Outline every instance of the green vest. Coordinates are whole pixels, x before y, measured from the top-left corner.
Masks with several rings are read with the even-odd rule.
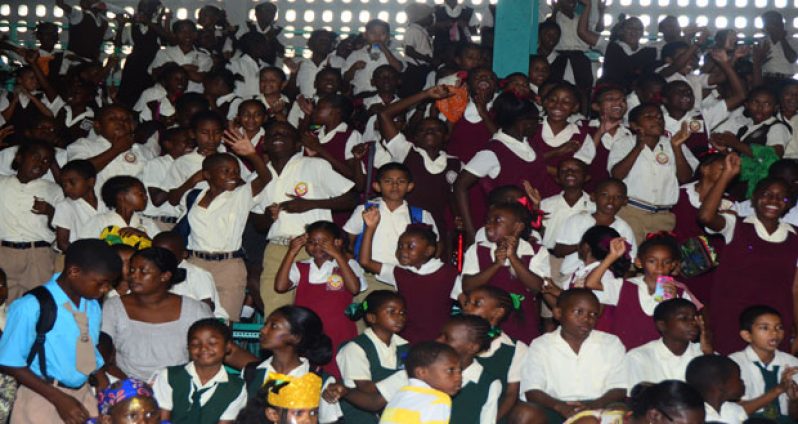
[[[470,382],[463,387],[452,399],[451,415],[450,420],[450,424],[480,424],[480,417],[481,411],[487,401],[491,384],[495,381],[500,379],[493,372],[489,372],[483,366],[483,370],[477,383]]]
[[[171,423],[176,424],[217,424],[225,410],[240,394],[244,384],[240,378],[228,374],[228,382],[218,384],[211,398],[201,408],[201,417],[198,423],[189,423],[188,411],[191,407],[190,398],[192,379],[183,365],[167,367],[168,384],[172,389],[172,399],[173,405],[171,413]]]
[[[338,351],[348,343],[354,343],[360,347],[364,351],[369,364],[371,376],[371,380],[376,383],[392,375],[396,372],[404,368],[404,360],[409,350],[409,344],[401,345],[397,347],[397,357],[398,367],[395,369],[386,368],[382,366],[376,348],[371,340],[364,333],[349,341],[342,344]],[[340,404],[344,417],[345,422],[357,424],[376,424],[380,421],[378,414],[362,410],[342,399]]]

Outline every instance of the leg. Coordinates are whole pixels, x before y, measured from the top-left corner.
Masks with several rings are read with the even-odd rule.
[[[246,281],[246,270],[242,259],[238,258],[221,261],[209,261],[197,258],[190,258],[190,262],[204,269],[212,274],[218,292],[221,305],[227,312],[231,321],[237,322],[240,318],[240,314],[245,295]]]

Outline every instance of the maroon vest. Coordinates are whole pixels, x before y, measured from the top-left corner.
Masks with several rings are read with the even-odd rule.
[[[692,152],[695,157],[699,158],[705,155],[708,151],[710,146],[709,143],[709,138],[707,134],[706,123],[702,115],[698,115],[689,121],[688,122],[688,126],[693,119],[702,121],[702,131],[692,133],[685,143],[685,146]]]
[[[421,275],[409,270],[396,267],[394,271],[398,292],[405,298],[407,317],[405,329],[399,334],[412,344],[422,341],[435,340],[450,315],[452,301],[450,297],[451,291],[458,274],[457,269],[451,265],[445,264],[433,274]]]
[[[514,185],[518,187],[522,187],[522,180],[529,180],[535,187],[535,182],[545,178],[546,170],[545,163],[538,154],[534,161],[528,162],[519,157],[500,141],[493,140],[489,142],[486,150],[493,152],[496,156],[502,168],[496,178],[484,177],[480,181],[486,193],[490,192],[494,188],[506,185]]]
[[[406,197],[408,203],[428,211],[434,219],[437,227],[444,234],[443,230],[449,227],[446,217],[450,215],[450,202],[452,190],[452,185],[449,181],[447,175],[452,175],[456,178],[461,169],[461,164],[458,158],[449,158],[445,170],[438,174],[432,174],[426,169],[422,156],[411,148],[403,163],[410,171],[414,181],[416,189],[410,192]]]
[[[85,13],[80,22],[75,25],[71,25],[68,30],[69,35],[68,40],[68,49],[77,55],[89,59],[97,60],[99,56],[104,37],[108,27],[108,22],[104,19],[100,19],[100,24],[98,27],[94,18]]]
[[[592,161],[588,166],[588,174],[589,178],[585,185],[585,191],[589,193],[593,192],[599,183],[610,178],[610,172],[607,170],[608,164],[609,151],[600,140],[596,145],[595,149],[596,153]],[[587,127],[587,131],[590,136],[593,137],[599,128],[594,127]],[[586,138],[584,142],[591,142],[593,141]]]
[[[564,159],[573,157],[573,153],[563,156],[554,157],[547,159],[543,159],[544,155],[557,148],[549,146],[542,138],[543,125],[541,125],[535,133],[531,142],[539,159],[544,163],[546,168],[551,167],[556,169],[560,161]],[[537,188],[543,198],[549,197],[559,193],[561,189],[556,182],[553,176],[547,172],[539,181],[530,181],[535,188]],[[588,133],[588,126],[580,126],[580,131],[572,137],[572,140],[578,141],[581,144],[585,139]]]
[[[454,124],[452,131],[447,144],[447,151],[449,154],[459,158],[464,163],[468,163],[478,151],[483,150],[492,136],[484,122],[472,123],[462,118]]]

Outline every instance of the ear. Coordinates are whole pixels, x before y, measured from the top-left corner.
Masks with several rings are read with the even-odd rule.
[[[333,243],[333,246],[340,249],[343,245],[343,240],[341,239],[335,239]]]
[[[366,312],[364,316],[364,318],[367,324],[370,326],[374,324],[376,320],[376,316],[374,313],[370,312]]]
[[[557,321],[561,321],[562,315],[562,309],[559,307],[557,306],[556,305],[552,311],[553,318]]]
[[[202,170],[204,180],[207,181],[210,179],[211,175],[209,171],[207,170]]]
[[[171,272],[167,271],[168,272],[164,272],[161,274],[160,281],[164,283],[168,282],[172,279],[173,275]]]
[[[429,245],[431,246],[427,246],[427,247],[425,250],[426,255],[431,258],[434,257],[435,254],[437,250],[437,246],[435,245]]]
[[[513,233],[515,236],[519,236],[523,230],[525,226],[522,222],[516,222],[513,227]]]
[[[750,344],[752,341],[752,334],[747,330],[740,330],[740,333],[739,331],[740,336],[745,342]]]
[[[372,183],[372,188],[375,192],[379,193],[381,192],[380,187],[377,181]]]
[[[666,322],[662,320],[657,320],[659,321],[655,321],[655,325],[657,329],[660,334],[664,334],[666,326]]]
[[[643,268],[642,263],[640,259],[636,257],[634,260],[634,266],[639,269],[641,269]]]
[[[414,182],[410,182],[409,184],[408,182],[408,187],[407,191],[408,193],[413,191],[414,187],[415,187],[415,183]]]
[[[280,415],[277,409],[270,407],[266,407],[265,410],[266,419],[273,423],[279,423],[280,419]]]

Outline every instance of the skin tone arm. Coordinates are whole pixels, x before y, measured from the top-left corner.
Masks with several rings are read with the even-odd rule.
[[[528,266],[521,261],[517,254],[518,238],[508,236],[505,240],[507,256],[510,262],[510,265],[515,272],[516,276],[525,286],[537,293],[542,289],[543,283],[542,279],[531,271]]]
[[[256,152],[255,148],[244,133],[231,129],[225,130],[224,144],[239,156],[248,161],[257,174],[257,178],[250,183],[253,196],[257,196],[265,187],[271,179],[271,174],[266,166],[264,159]]]
[[[432,57],[418,53],[412,46],[407,46],[405,50],[405,55],[414,59],[415,60],[426,63],[432,63]]]
[[[147,192],[148,190],[149,197],[153,205],[157,207],[168,201],[168,193],[158,188],[154,187],[148,187]]]
[[[69,241],[70,235],[70,230],[65,228],[57,227],[55,233],[56,231],[56,243],[58,248],[61,252],[65,252],[68,247],[70,243]]]
[[[393,118],[418,104],[430,99],[434,100],[446,98],[452,95],[445,85],[438,85],[413,95],[387,106],[378,113],[380,131],[385,140],[391,140],[400,132],[393,120]]]
[[[660,71],[659,74],[665,78],[675,74],[684,68],[695,56],[700,50],[701,45],[705,43],[709,35],[709,33],[705,30],[700,32],[700,34],[696,42],[692,44],[684,51],[679,55],[673,58],[673,62],[668,66]]]
[[[307,233],[292,239],[288,251],[282,260],[276,275],[274,283],[274,290],[278,293],[285,293],[294,288],[290,280],[289,276],[291,268],[297,256],[307,242],[308,238]]]
[[[475,236],[475,226],[470,212],[469,199],[469,189],[478,182],[480,178],[466,170],[462,170],[455,181],[453,188],[454,195],[457,209],[462,220],[466,234],[467,244],[472,244]]]
[[[111,147],[105,151],[93,157],[88,159],[98,172],[102,171],[105,167],[119,155],[124,152],[130,149],[134,143],[134,139],[132,134],[128,134],[118,137],[113,140],[109,140],[111,143]]]
[[[322,396],[327,402],[334,403],[343,398],[345,399],[360,409],[372,412],[379,412],[388,404],[372,382],[360,381],[355,381],[356,388],[348,388],[338,383],[332,383],[323,391]],[[363,383],[368,383],[373,387],[373,391],[369,389],[369,385]]]
[[[628,153],[626,157],[616,164],[611,170],[612,177],[622,180],[629,174],[642,150],[647,147],[645,143],[638,134],[634,148]]]
[[[682,147],[690,136],[690,133],[687,122],[683,122],[680,130],[672,136],[671,141],[672,147],[674,154],[676,166],[676,176],[680,184],[685,184],[690,181],[693,175],[693,170],[687,161]]]
[[[498,412],[497,417],[497,422],[508,415],[517,402],[519,397],[520,383],[516,382],[517,383],[508,383],[506,389],[499,402]]]
[[[69,15],[72,11],[72,6],[66,4],[64,0],[56,0],[56,6],[62,9],[63,10],[65,15]]]
[[[786,393],[794,395],[796,394],[796,384],[791,378],[798,372],[798,368],[794,367],[787,367],[781,374],[781,379],[778,385],[760,396],[746,401],[739,401],[740,405],[745,409],[746,413],[750,415],[779,398],[782,394]],[[795,396],[790,396],[792,401]]]
[[[588,22],[591,10],[591,0],[580,0],[580,2],[584,7],[584,11],[579,17],[577,31],[578,37],[591,46],[595,46],[600,39],[600,34],[590,30]],[[600,17],[599,22],[603,25],[603,17]]]
[[[494,121],[492,117],[488,112],[487,108],[487,104],[491,99],[481,93],[477,93],[476,95],[472,97],[480,117],[490,133],[493,134],[499,131],[499,127]]]
[[[398,60],[387,46],[387,40],[383,40],[377,43],[381,51],[384,53],[389,65],[393,68],[400,72],[402,71],[402,63]]]
[[[340,196],[328,199],[305,199],[293,196],[291,200],[284,202],[279,205],[279,209],[291,213],[298,213],[308,211],[314,209],[328,209],[335,211],[349,210],[355,206],[357,201],[357,193],[353,190]]]
[[[36,62],[39,58],[39,52],[36,50],[23,50],[23,56],[25,60],[30,66],[39,85],[49,101],[53,101],[59,95],[53,87]],[[31,99],[39,110],[47,116],[53,117],[53,113],[36,98],[31,97]],[[40,108],[43,107],[48,112],[46,113]]]
[[[372,259],[372,250],[373,238],[380,220],[380,213],[378,207],[371,207],[363,212],[363,216],[365,227],[363,238],[359,254],[359,264],[367,271],[376,274],[380,274],[383,264]]]
[[[731,182],[740,172],[740,158],[735,154],[728,154],[724,160],[724,168],[718,180],[706,196],[698,211],[698,219],[700,223],[714,231],[720,231],[726,226],[726,220],[718,211],[725,190]]]
[[[476,274],[470,275],[463,275],[462,281],[463,287],[463,291],[467,292],[481,286],[486,285],[503,266],[508,257],[508,247],[506,241],[498,242],[494,255],[496,256],[493,264]]]
[[[741,80],[732,67],[732,62],[729,60],[728,55],[725,50],[719,49],[711,51],[711,56],[715,63],[721,70],[729,83],[731,89],[730,91],[731,95],[725,99],[727,110],[731,111],[735,109],[745,101],[746,95],[745,96],[746,91]]]
[[[612,264],[623,256],[626,252],[626,242],[624,238],[620,237],[619,238],[615,238],[610,241],[610,249],[608,254],[593,271],[589,273],[585,281],[585,287],[594,290],[603,290],[603,284],[601,283],[601,279],[605,272],[609,271]]]
[[[167,199],[170,204],[174,206],[180,204],[182,198],[187,192],[193,188],[200,182],[204,180],[203,171],[198,171],[177,188],[170,190],[167,194]],[[153,199],[153,205],[155,202]]]
[[[37,376],[27,368],[0,367],[0,371],[15,378],[20,384],[25,386],[32,390],[50,402],[55,408],[62,420],[67,424],[83,424],[89,417],[89,413],[78,400],[59,390],[55,387]]]

